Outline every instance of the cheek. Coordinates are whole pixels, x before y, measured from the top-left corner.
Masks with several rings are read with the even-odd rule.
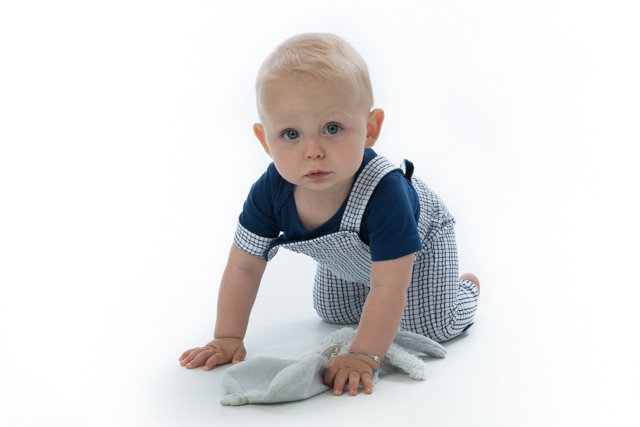
[[[364,147],[357,144],[350,147],[342,153],[341,158],[341,163],[348,169],[354,173],[358,170],[362,162],[364,153]]]
[[[276,149],[274,155],[274,160],[277,158],[280,162],[285,163],[289,163],[291,156],[292,158],[291,153],[287,150],[280,149]]]
[[[274,153],[272,150],[272,158],[280,174],[284,176],[295,170],[295,162],[292,161],[292,154],[286,150],[276,150]]]

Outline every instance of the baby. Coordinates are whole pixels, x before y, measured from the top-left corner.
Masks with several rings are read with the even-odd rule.
[[[406,161],[401,169],[371,150],[379,137],[384,118],[383,110],[373,108],[373,93],[366,63],[350,44],[336,35],[311,33],[294,36],[277,47],[261,66],[256,83],[257,108],[261,123],[254,124],[254,133],[273,162],[252,188],[244,205],[219,290],[214,340],[202,347],[187,350],[180,357],[181,365],[192,368],[204,365],[205,370],[230,362],[234,364],[244,360],[246,352],[243,342],[250,314],[267,263],[281,247],[309,255],[318,262],[314,286],[314,306],[321,319],[338,324],[360,323],[348,353],[330,358],[323,381],[339,395],[348,382],[349,395],[356,395],[360,381],[368,395],[372,390],[371,377],[387,352],[399,328],[421,334],[439,342],[451,339],[471,326],[479,293],[479,281],[472,273],[459,277],[453,218],[440,198],[413,174],[413,163]]]

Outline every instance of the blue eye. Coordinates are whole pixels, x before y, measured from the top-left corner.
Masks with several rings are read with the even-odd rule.
[[[334,134],[338,133],[341,128],[339,125],[335,124],[329,124],[325,129],[327,132],[324,133]]]
[[[298,138],[299,134],[297,131],[293,130],[287,130],[283,135],[285,139],[292,140]]]

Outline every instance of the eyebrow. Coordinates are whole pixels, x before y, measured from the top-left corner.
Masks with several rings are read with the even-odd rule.
[[[338,119],[352,119],[353,115],[345,113],[337,112],[332,112],[325,115],[328,117],[327,122],[336,121],[342,121]],[[286,119],[281,119],[277,121],[271,121],[273,127],[287,127],[289,122],[299,119],[298,117],[294,118]]]

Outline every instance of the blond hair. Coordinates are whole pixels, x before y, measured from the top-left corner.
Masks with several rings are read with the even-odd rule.
[[[349,43],[339,36],[329,33],[305,33],[291,37],[276,47],[272,53],[265,59],[258,73],[256,81],[256,97],[260,113],[260,95],[262,86],[269,81],[296,73],[300,73],[312,76],[321,81],[329,81],[339,83],[355,84],[362,100],[369,110],[373,107],[373,93],[367,65],[361,56]]]

